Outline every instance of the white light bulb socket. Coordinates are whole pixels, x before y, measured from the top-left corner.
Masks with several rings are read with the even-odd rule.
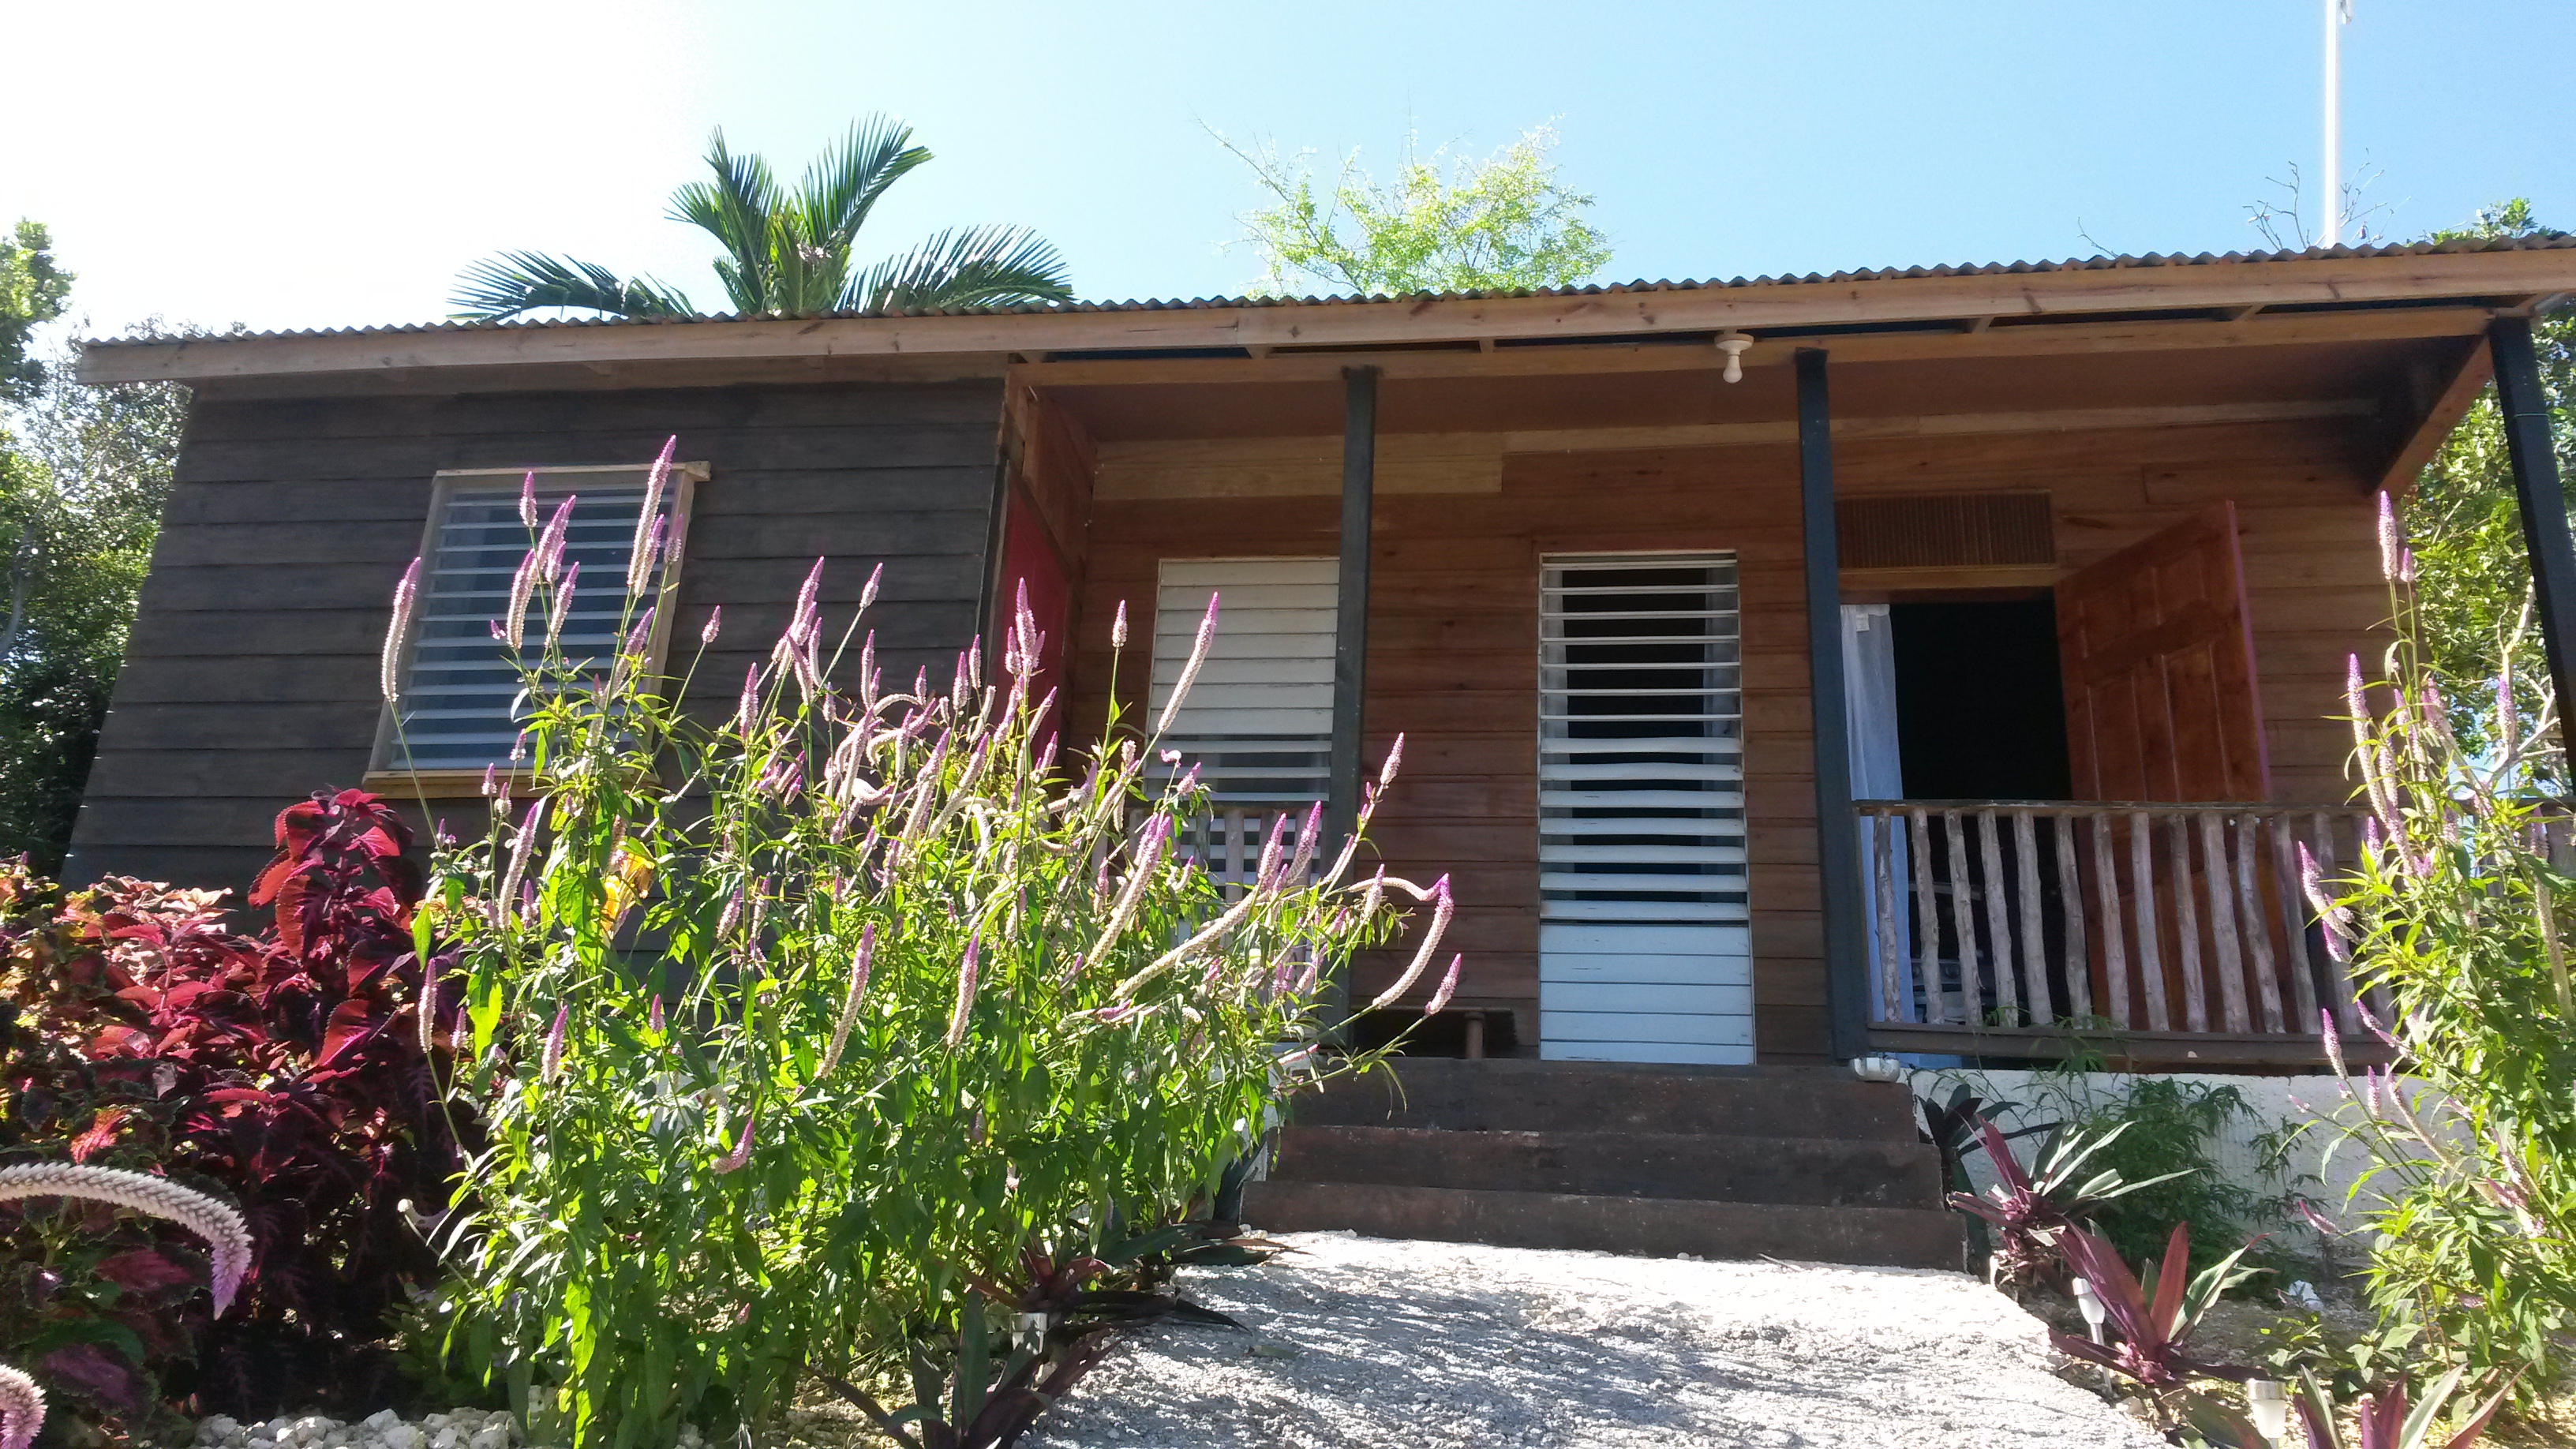
[[[1719,335],[1714,345],[1727,356],[1721,378],[1728,383],[1740,382],[1743,376],[1742,354],[1754,343],[1754,338],[1742,332],[1729,331]]]

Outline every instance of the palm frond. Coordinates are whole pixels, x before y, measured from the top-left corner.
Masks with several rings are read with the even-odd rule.
[[[911,144],[912,131],[907,125],[880,114],[855,123],[840,145],[827,149],[802,177],[796,206],[812,243],[848,251],[874,205],[894,181],[933,158],[929,149]]]
[[[717,238],[734,264],[727,283],[735,311],[746,314],[776,310],[771,267],[770,222],[780,209],[782,197],[766,160],[756,154],[734,156],[718,127],[712,134],[707,160],[716,181],[687,183],[672,193],[670,218],[698,226]]]
[[[1054,245],[1025,227],[995,226],[941,231],[912,250],[878,263],[853,281],[839,304],[845,310],[884,311],[1070,301],[1072,294],[1063,260]]]
[[[530,252],[506,252],[471,265],[462,272],[450,300],[455,320],[498,320],[533,310],[552,307],[578,308],[629,317],[694,315],[695,309],[682,293],[647,279],[622,279],[599,265]]]

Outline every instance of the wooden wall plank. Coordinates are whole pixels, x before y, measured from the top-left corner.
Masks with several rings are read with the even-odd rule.
[[[209,402],[194,411],[163,533],[76,832],[68,874],[154,873],[186,883],[237,884],[188,874],[262,860],[274,811],[322,785],[353,785],[364,771],[378,718],[376,658],[392,583],[418,548],[435,469],[644,461],[675,431],[684,457],[706,460],[682,574],[675,661],[685,660],[710,609],[724,605],[723,633],[701,667],[693,710],[723,709],[746,663],[765,657],[815,556],[831,557],[820,593],[828,614],[852,604],[879,560],[887,573],[872,619],[886,671],[906,682],[923,666],[942,684],[977,624],[1001,399],[999,380],[952,386],[846,385],[518,395]]]

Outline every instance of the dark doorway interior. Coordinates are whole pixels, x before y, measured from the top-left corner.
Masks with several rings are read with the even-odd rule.
[[[2052,597],[2045,595],[2028,600],[1898,603],[1891,606],[1899,746],[1906,796],[1917,801],[2064,801],[2072,793]],[[2040,1018],[1998,1008],[2000,975],[2020,974],[2006,942],[1994,936],[1994,919],[2024,919],[2022,841],[1987,810],[1935,811],[1928,820],[1922,861],[1939,907],[1912,915],[1917,947],[1940,964],[1932,980],[1916,982],[1918,1019],[1952,1020],[1973,999],[1986,1026],[2020,1026]],[[2064,965],[2065,914],[2053,831],[2035,832],[2031,875],[2038,884],[2049,1019],[2063,1020],[2070,1000]],[[1976,983],[1973,998],[1961,995],[1971,975]]]
[[[2044,595],[2026,600],[1892,604],[1899,742],[1906,795],[1916,799],[2064,800],[2071,788],[2052,597]]]

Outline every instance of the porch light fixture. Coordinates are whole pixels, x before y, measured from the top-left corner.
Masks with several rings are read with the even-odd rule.
[[[2072,1280],[2073,1297],[2087,1325],[2089,1335],[2095,1344],[2104,1343],[2103,1326],[2107,1315],[2105,1307],[2087,1279],[2077,1277]]]
[[[1727,356],[1721,378],[1729,384],[1740,382],[1743,376],[1742,355],[1756,340],[1750,335],[1739,331],[1730,330],[1719,335],[1715,340],[1715,346]]]
[[[2288,1429],[2288,1403],[2284,1383],[2275,1380],[2255,1379],[2247,1381],[2245,1388],[2250,1418],[2258,1431],[2266,1440],[2276,1443],[2282,1440]]]

